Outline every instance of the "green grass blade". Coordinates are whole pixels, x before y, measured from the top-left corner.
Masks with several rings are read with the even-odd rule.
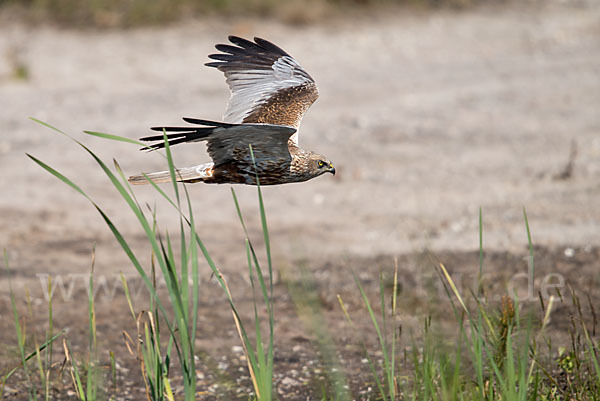
[[[82,195],[88,199],[90,199],[84,191],[78,186],[69,179],[51,167],[40,160],[31,155],[27,153],[25,154],[36,163],[49,172],[57,178],[65,183],[74,189]]]
[[[148,145],[143,142],[125,137],[109,134],[92,131],[83,131],[85,134],[111,140],[134,144],[140,146],[145,147]],[[36,121],[41,123],[38,119]]]
[[[26,364],[28,360],[25,353],[25,334],[21,325],[17,309],[16,302],[9,274],[8,276],[9,292],[16,332],[19,352],[21,359],[21,364],[26,378],[28,391],[28,398],[32,401],[34,398],[35,389],[30,376],[29,370]],[[7,251],[4,251],[4,260],[6,268],[9,269],[8,256]],[[35,352],[31,355],[34,356]]]
[[[171,178],[174,191],[176,198],[178,209],[180,209],[180,199],[178,186],[176,176],[176,169],[175,169],[169,142],[166,132],[163,128],[163,136],[165,147],[166,157],[167,155],[168,166]]]
[[[261,221],[265,245],[265,249],[267,257],[270,280],[270,294],[272,295],[273,290],[272,271],[272,262],[271,253],[270,240],[267,221],[263,197],[257,170],[256,167],[256,163],[253,150],[251,145],[249,145],[252,160],[255,170],[256,177],[257,183],[257,190],[258,196]]]
[[[531,277],[533,280],[534,274],[534,252],[531,235],[530,228],[527,215],[525,208],[523,208],[523,212],[525,224],[526,226],[528,243],[529,251],[529,265]]]
[[[123,286],[124,291],[128,304],[130,312],[134,321],[136,320],[136,316],[130,292],[127,281],[122,272],[120,272],[121,281]]]
[[[191,344],[195,344],[195,340],[198,316],[199,296],[199,276],[198,253],[197,245],[194,239],[195,229],[194,215],[192,210],[192,206],[189,194],[186,187],[184,187],[189,214],[189,223],[190,231],[189,240],[190,242],[188,247],[189,251],[192,273],[192,321]]]
[[[44,389],[44,397],[45,399],[49,398],[49,393],[45,390],[48,389],[48,384],[46,381],[46,376],[41,356],[39,349],[39,345],[38,344],[34,337],[35,347],[35,352],[34,350],[36,363],[40,377],[40,381],[43,389]]]
[[[180,224],[180,283],[181,295],[183,307],[183,312],[186,318],[186,321],[190,321],[190,314],[189,283],[188,258],[188,253],[186,241],[186,237],[184,229],[184,223],[181,216],[179,220]]]
[[[96,320],[94,302],[94,283],[93,279],[95,260],[95,243],[92,252],[92,262],[88,285],[88,324],[89,336],[88,355],[89,353],[87,370],[86,399],[91,400],[96,400],[97,380],[96,371],[97,351]]]
[[[380,271],[379,278],[379,284],[380,302],[382,321],[382,328],[383,338],[382,351],[384,359],[384,373],[386,380],[388,388],[388,393],[391,399],[395,399],[394,392],[394,384],[393,367],[390,362],[390,357],[391,357],[387,340],[387,335],[388,329],[386,312],[385,301],[384,284],[383,275]]]
[[[376,318],[375,314],[370,304],[370,302],[356,274],[357,273],[353,273],[354,279],[359,289],[360,294],[367,309],[370,318],[376,331],[379,341],[381,349],[384,359],[384,372],[390,372],[389,361],[389,357],[384,337],[381,330]],[[391,394],[383,393],[387,395],[383,398],[391,397]]]
[[[483,266],[483,256],[484,258],[483,249],[483,226],[482,213],[482,209],[480,206],[479,211],[479,270],[477,290],[477,296],[481,296],[481,285]]]
[[[375,365],[368,351],[365,341],[361,338],[360,340],[361,346],[366,357],[373,377],[376,383],[376,385],[383,400],[387,400],[387,395],[385,390],[383,386],[380,381]],[[346,319],[350,325],[353,330],[356,330],[356,326],[351,318],[347,309],[339,293],[337,296],[339,304]]]
[[[66,332],[61,330],[48,339],[48,340],[37,349],[30,353],[26,355],[25,360],[26,362],[30,360],[35,357],[37,352],[40,352],[44,350],[47,350],[50,345],[61,336]],[[23,367],[22,361],[19,365],[13,368],[4,375],[3,380],[4,382],[9,378],[19,369]]]
[[[82,401],[86,401],[86,394],[84,390],[81,378],[77,364],[73,357],[69,341],[65,338],[63,341],[63,346],[66,360],[71,364],[71,375],[72,379],[78,398]],[[95,401],[93,400],[87,400],[90,401]]]
[[[45,368],[47,375],[48,379],[52,368],[53,354],[52,352],[54,339],[52,339],[54,335],[53,318],[53,304],[52,283],[52,279],[50,275],[48,275],[47,293],[48,295],[48,329],[46,333],[46,344],[48,345],[46,349]],[[46,379],[46,399],[50,398],[49,397],[50,385],[50,381]]]
[[[61,130],[47,123],[37,119],[33,117],[29,117],[31,120],[59,133],[68,137],[70,137],[70,136]]]

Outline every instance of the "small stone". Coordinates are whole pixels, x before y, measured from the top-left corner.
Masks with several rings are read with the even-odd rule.
[[[282,379],[280,383],[281,385],[286,387],[297,386],[301,384],[300,382],[290,377],[284,377],[286,378]]]

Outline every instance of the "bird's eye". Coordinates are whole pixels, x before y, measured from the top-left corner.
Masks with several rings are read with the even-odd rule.
[[[320,160],[318,162],[318,167],[320,168],[324,166],[324,162]]]

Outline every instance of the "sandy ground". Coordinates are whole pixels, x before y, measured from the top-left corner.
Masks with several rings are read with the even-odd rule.
[[[229,95],[220,72],[203,66],[215,43],[224,42],[228,34],[269,38],[292,54],[317,81],[321,96],[303,120],[300,136],[301,145],[329,156],[339,172],[304,183],[264,189],[275,263],[282,271],[304,259],[315,272],[334,264],[342,282],[350,283],[349,268],[362,269],[359,262],[384,254],[392,267],[392,255],[417,254],[424,249],[458,254],[478,249],[478,208],[483,207],[485,249],[510,253],[518,260],[527,255],[523,207],[527,209],[534,243],[559,256],[565,251],[594,255],[600,232],[600,9],[592,3],[540,3],[535,6],[473,9],[461,12],[442,11],[424,14],[401,11],[304,27],[289,27],[273,22],[250,20],[198,21],[170,27],[107,32],[75,31],[4,24],[0,30],[0,245],[7,249],[13,285],[20,295],[26,286],[35,295],[41,294],[40,273],[73,277],[89,272],[90,248],[97,242],[96,271],[110,278],[122,271],[128,276],[135,273],[92,205],[26,158],[26,152],[43,160],[79,183],[114,219],[138,251],[147,252],[134,217],[89,156],[68,139],[27,119],[29,115],[46,121],[82,141],[107,161],[116,158],[128,175],[165,168],[161,155],[138,152],[135,146],[85,136],[81,130],[94,130],[135,138],[148,134],[148,126],[179,123],[181,116],[220,119]],[[222,270],[233,277],[243,271],[244,245],[229,186],[189,185],[200,234]],[[254,239],[261,242],[255,188],[235,187]],[[157,205],[163,228],[176,230],[174,211],[150,188],[135,188],[140,201]],[[177,165],[191,165],[208,160],[202,144],[174,148]],[[585,271],[598,288],[598,261],[588,258]],[[19,63],[29,70],[28,80],[16,80],[11,76]],[[566,169],[572,149],[576,149],[572,172],[565,180],[557,178]],[[0,295],[5,299],[8,292],[5,271],[1,273]],[[468,257],[464,270],[476,271],[477,257]],[[418,276],[420,269],[406,269]],[[547,272],[556,265],[550,259]]]
[[[161,155],[140,153],[134,146],[86,137],[81,130],[96,130],[134,138],[147,134],[150,125],[178,123],[181,115],[219,119],[229,95],[219,72],[202,66],[215,43],[224,41],[228,33],[265,36],[289,50],[318,81],[321,96],[303,121],[300,140],[304,146],[328,155],[340,173],[306,183],[265,189],[271,231],[277,234],[274,249],[280,257],[407,252],[422,249],[471,249],[477,246],[477,209],[483,207],[486,249],[521,249],[526,242],[522,206],[528,210],[534,240],[538,244],[591,245],[598,239],[600,211],[596,206],[600,193],[600,41],[600,7],[549,6],[535,9],[487,9],[471,12],[369,18],[365,21],[335,22],[328,26],[292,28],[266,22],[189,23],[182,27],[101,33],[11,26],[1,28],[0,54],[12,53],[30,70],[30,80],[21,83],[10,79],[11,56],[0,63],[1,85],[0,188],[4,188],[0,201],[0,242],[14,255],[29,253],[39,242],[105,238],[110,235],[87,202],[34,165],[23,153],[33,154],[76,180],[130,232],[138,232],[133,218],[86,153],[63,137],[26,119],[29,115],[47,121],[83,141],[108,160],[116,158],[128,174],[164,168]],[[240,232],[228,186],[190,186],[202,235],[215,251],[239,244]],[[186,165],[206,160],[203,144],[176,148],[176,163]],[[578,146],[572,178],[563,181],[553,179],[567,164],[572,141]],[[241,186],[237,190],[247,214],[255,215],[255,189]],[[138,189],[139,199],[153,203],[157,197],[152,189]],[[41,268],[55,272],[68,266],[47,265]],[[160,213],[171,212],[160,204]]]

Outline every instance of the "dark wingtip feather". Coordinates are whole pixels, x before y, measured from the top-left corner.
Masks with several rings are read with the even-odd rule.
[[[192,124],[196,124],[211,127],[223,127],[225,128],[232,127],[239,124],[233,124],[222,122],[192,118],[187,117],[183,117],[183,120],[187,122]]]
[[[187,131],[178,132],[173,134],[169,134],[167,135],[167,139],[173,139],[193,134],[197,134],[198,132],[194,130],[195,131],[191,131],[187,130]],[[161,135],[156,135],[140,138],[140,140],[145,141],[159,140],[163,140],[165,136]],[[155,128],[163,128],[161,127],[153,127]],[[162,129],[161,130],[158,131],[162,131]]]
[[[151,130],[162,132],[160,135],[153,135],[140,138],[141,141],[161,141],[143,148],[140,150],[150,151],[160,149],[165,147],[165,135],[169,145],[175,145],[180,143],[197,141],[205,139],[211,135],[215,128],[220,127],[226,128],[236,125],[226,123],[190,118],[184,117],[185,121],[193,124],[202,125],[201,127],[195,127],[191,126],[183,127],[159,127],[161,126],[151,127]],[[169,134],[164,134],[167,132],[174,132]]]
[[[199,139],[197,138],[201,136],[198,136],[190,138],[189,136],[185,136],[181,137],[178,137],[173,139],[169,139],[168,142],[169,146],[173,146],[182,143],[188,142],[195,139]],[[142,148],[139,150],[152,151],[160,149],[161,149],[165,147],[165,141],[161,141],[163,142],[156,143]],[[149,140],[157,140],[155,139],[146,139]],[[152,137],[147,137],[150,138]]]
[[[255,42],[236,36],[231,36],[227,37],[234,46],[227,44],[218,44],[214,47],[221,52],[208,55],[208,58],[217,62],[212,61],[204,65],[215,68],[226,73],[229,71],[247,69],[271,69],[273,64],[280,58],[286,56],[291,57],[288,53],[271,42],[258,37],[254,38]]]
[[[253,42],[243,38],[237,36],[231,35],[229,37],[228,35],[228,40],[232,43],[243,48],[248,49],[256,49],[260,47],[260,46]]]
[[[222,44],[218,44],[214,47],[218,50],[224,53],[228,53],[233,55],[238,54],[244,53],[244,49],[239,47],[228,45]]]
[[[259,37],[255,37],[254,40],[258,45],[264,49],[279,55],[284,56],[289,56],[289,54],[279,47],[271,42],[266,40]]]
[[[210,59],[227,62],[228,61],[234,61],[238,59],[239,58],[235,55],[226,53],[220,53],[216,54],[211,54],[208,56]]]
[[[159,126],[155,126],[157,127],[151,127],[150,129],[154,131],[158,131],[162,132],[163,130],[169,132],[178,132],[187,131],[194,132],[195,128],[196,127],[174,127],[168,126],[170,127]]]
[[[160,149],[154,145],[148,145],[150,146],[143,147],[139,149],[139,151],[150,152]]]
[[[282,56],[289,56],[289,54],[281,48],[269,41],[259,37],[254,37],[254,42],[247,39],[232,35],[227,38],[230,42],[238,46],[238,48],[228,45],[219,44],[215,46],[218,50],[226,53],[235,54],[247,53],[248,51],[269,52]]]

